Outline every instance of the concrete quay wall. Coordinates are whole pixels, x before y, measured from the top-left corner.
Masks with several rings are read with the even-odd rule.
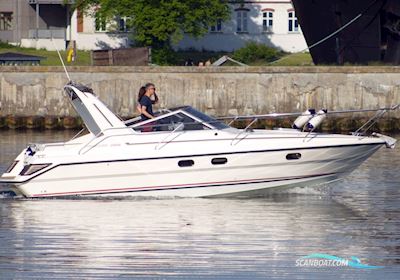
[[[152,81],[156,86],[160,100],[155,109],[184,105],[190,105],[214,116],[246,114],[262,114],[274,112],[299,112],[311,108],[326,108],[331,111],[354,109],[366,109],[391,106],[400,103],[400,67],[370,67],[202,67],[67,67],[72,80],[90,86],[101,100],[105,102],[114,112],[123,117],[129,117],[136,114],[135,109],[137,94],[140,86]],[[20,67],[0,67],[0,117],[6,122],[5,118],[25,117],[42,118],[49,116],[66,119],[77,117],[74,110],[64,96],[62,90],[67,78],[62,67],[22,66]],[[394,127],[400,118],[400,109],[385,116],[391,122]]]

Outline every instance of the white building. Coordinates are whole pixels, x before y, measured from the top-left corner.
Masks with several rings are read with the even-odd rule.
[[[78,49],[83,50],[90,50],[109,49],[129,47],[129,33],[127,32],[124,19],[117,20],[112,23],[108,23],[103,19],[99,17],[94,17],[90,15],[93,13],[88,13],[84,14],[75,10],[72,15],[71,20],[71,24],[67,29],[67,34],[70,33],[70,40],[75,41]]]
[[[232,16],[230,20],[223,22],[219,21],[211,28],[209,33],[202,38],[196,39],[187,36],[174,48],[179,49],[193,48],[198,50],[231,51],[238,49],[244,46],[246,42],[253,41],[275,47],[288,52],[296,52],[306,49],[307,45],[297,20],[291,1],[288,0],[284,1],[269,0],[259,1],[246,1],[242,4],[231,4]]]
[[[71,5],[64,5],[64,0],[0,0],[0,40],[25,47],[44,48],[50,50],[66,48],[69,42],[74,41],[78,49],[89,50],[117,48],[128,47],[130,42],[129,34],[126,29],[125,20],[121,18],[116,20],[112,23],[108,23],[103,19],[91,13],[84,14],[78,11],[72,11]],[[243,1],[240,5],[232,1],[231,5],[232,15],[230,19],[224,22],[218,21],[203,38],[196,39],[186,36],[174,47],[181,50],[192,48],[199,50],[221,51],[232,51],[242,47],[249,41],[253,41],[275,47],[290,52],[299,51],[307,47],[305,40],[298,25],[296,16],[290,0],[265,0],[263,1]]]
[[[245,1],[241,4],[231,3],[232,16],[230,20],[222,22],[218,21],[204,37],[195,39],[187,35],[173,48],[183,50],[191,48],[198,50],[221,51],[233,51],[242,47],[249,41],[253,41],[275,47],[288,52],[298,52],[308,47],[297,21],[294,9],[290,0],[281,1],[271,0],[257,1]],[[129,42],[125,27],[124,20],[120,19],[113,25],[107,24],[99,19],[73,12],[71,23],[71,39],[76,41],[78,48],[88,50],[107,48],[115,48],[128,46]],[[117,32],[106,32],[111,30],[117,30]]]

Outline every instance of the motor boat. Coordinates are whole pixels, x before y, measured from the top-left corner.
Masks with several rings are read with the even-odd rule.
[[[91,89],[80,84],[69,82],[64,88],[64,93],[84,122],[86,134],[80,134],[68,141],[60,143],[30,144],[17,156],[15,160],[0,178],[0,183],[9,186],[17,194],[27,197],[113,196],[150,196],[193,197],[234,196],[261,195],[270,190],[296,186],[314,186],[334,181],[344,177],[360,165],[382,146],[394,147],[396,140],[390,137],[379,134],[366,135],[360,132],[347,135],[318,133],[313,130],[314,125],[325,117],[326,110],[299,114],[295,128],[281,129],[252,129],[252,123],[263,117],[278,117],[274,114],[253,116],[247,127],[243,129],[238,129],[226,124],[226,120],[213,118],[189,106],[160,110],[153,119],[142,121],[138,118],[123,121],[98,99]],[[299,124],[299,118],[303,120],[304,125]]]

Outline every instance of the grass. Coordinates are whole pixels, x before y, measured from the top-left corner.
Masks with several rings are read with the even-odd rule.
[[[49,51],[42,49],[38,50],[31,48],[23,48],[14,46],[4,43],[0,43],[0,53],[13,52],[22,54],[39,56],[46,57],[41,61],[40,65],[45,66],[60,66],[62,65],[58,55],[56,51]],[[78,50],[76,58],[74,62],[67,63],[67,51],[59,51],[66,65],[81,66],[91,65],[90,51],[82,51]]]
[[[273,66],[313,66],[314,64],[311,57],[310,53],[290,53],[273,62],[268,64],[268,65]]]
[[[61,66],[60,60],[56,51],[38,50],[31,48],[22,48],[10,45],[9,44],[0,42],[0,53],[11,52],[19,53],[29,55],[41,56],[47,58],[42,60],[40,65],[45,66]],[[224,55],[232,57],[232,53],[222,52],[198,51],[192,50],[190,51],[179,51],[174,53],[176,59],[173,65],[180,66],[184,65],[186,60],[191,59],[194,63],[197,66],[200,61],[205,62],[209,59],[212,63]],[[248,64],[251,66],[309,66],[314,65],[309,53],[295,53],[293,54],[287,54],[276,61],[271,63],[264,60],[259,60]],[[67,58],[66,51],[60,51],[62,57],[66,65],[77,66],[90,66],[91,64],[90,51],[84,51],[78,50],[75,61],[70,63],[66,62]],[[236,64],[228,62],[224,66],[237,66]]]

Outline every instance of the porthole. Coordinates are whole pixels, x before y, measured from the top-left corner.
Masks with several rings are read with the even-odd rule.
[[[219,165],[226,164],[227,162],[227,158],[213,158],[211,161],[212,164],[215,165]]]
[[[299,153],[289,153],[291,154],[287,154],[286,157],[287,160],[297,160],[301,158],[301,154]]]
[[[183,167],[189,167],[194,165],[194,161],[192,160],[182,160],[178,162],[178,166]]]

